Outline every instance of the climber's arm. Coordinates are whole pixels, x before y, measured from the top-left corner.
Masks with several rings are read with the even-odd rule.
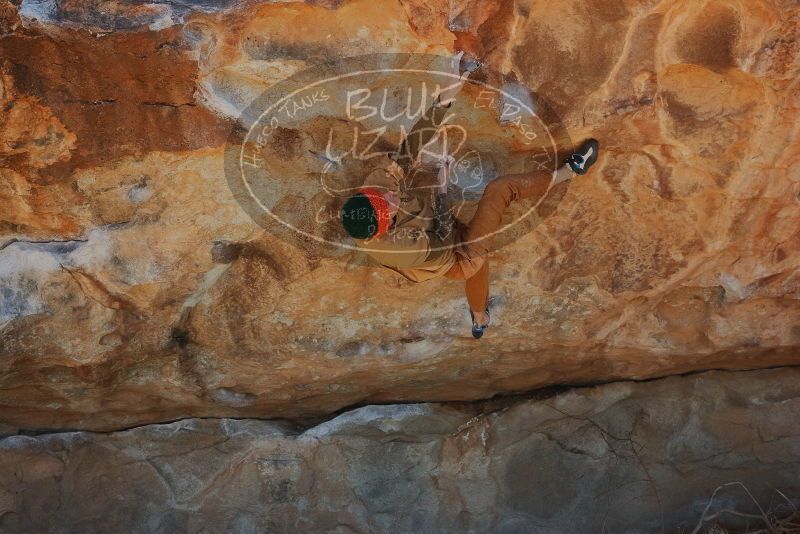
[[[453,230],[453,220],[447,196],[448,187],[455,162],[455,158],[448,155],[445,164],[440,167],[437,178],[439,185],[437,189],[433,191],[433,232],[439,241],[446,241]]]
[[[446,240],[452,231],[453,225],[453,220],[448,201],[445,193],[436,192],[434,203],[434,232],[439,239]]]
[[[425,261],[430,261],[435,260],[443,254],[453,243],[454,222],[447,197],[447,188],[449,181],[449,169],[440,169],[439,178],[439,187],[432,191],[432,208],[433,214],[432,227],[431,231],[426,232],[430,251]]]

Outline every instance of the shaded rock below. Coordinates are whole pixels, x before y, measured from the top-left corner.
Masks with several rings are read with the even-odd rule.
[[[279,423],[255,420],[186,420],[107,434],[76,432],[31,436],[16,435],[0,440],[0,525],[6,532],[327,532],[654,532],[693,528],[698,522],[725,509],[759,516],[758,505],[775,519],[800,502],[800,368],[744,372],[716,372],[637,383],[619,383],[568,391],[548,397],[481,406],[428,404],[364,406],[301,432]],[[744,519],[724,512],[709,522],[742,529]]]

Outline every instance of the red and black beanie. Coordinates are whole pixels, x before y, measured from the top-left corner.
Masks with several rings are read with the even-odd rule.
[[[340,218],[345,229],[350,236],[357,239],[365,239],[371,237],[378,237],[387,231],[390,225],[389,207],[388,203],[379,189],[371,187],[361,188],[358,193],[347,200],[340,211]]]

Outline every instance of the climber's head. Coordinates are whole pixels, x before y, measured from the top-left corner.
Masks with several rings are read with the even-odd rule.
[[[399,199],[393,191],[382,191],[373,187],[365,187],[346,201],[340,211],[340,219],[345,229],[350,236],[357,239],[366,239],[372,237],[379,237],[387,231],[398,209]]]

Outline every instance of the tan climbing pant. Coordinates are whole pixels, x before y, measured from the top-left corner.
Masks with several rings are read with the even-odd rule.
[[[486,310],[488,306],[489,284],[489,267],[488,256],[493,235],[501,228],[503,215],[512,202],[522,199],[540,198],[547,192],[552,176],[549,172],[539,172],[505,175],[492,180],[486,187],[472,219],[467,226],[459,225],[457,232],[455,252],[456,263],[443,275],[450,279],[465,280],[465,288],[468,304],[473,313]]]
[[[549,172],[539,172],[505,175],[492,180],[486,187],[472,219],[467,226],[456,222],[455,251],[456,263],[443,275],[450,279],[465,280],[465,288],[468,304],[473,313],[485,311],[488,307],[489,283],[489,266],[488,257],[492,236],[500,229],[504,212],[516,200],[532,198],[540,198],[547,192],[552,176]],[[420,149],[432,140],[438,129],[448,122],[446,114],[451,111],[449,107],[434,107],[412,127],[411,132],[401,145],[400,154],[405,155],[406,160],[400,162],[407,173],[409,168],[415,166],[420,154]]]

